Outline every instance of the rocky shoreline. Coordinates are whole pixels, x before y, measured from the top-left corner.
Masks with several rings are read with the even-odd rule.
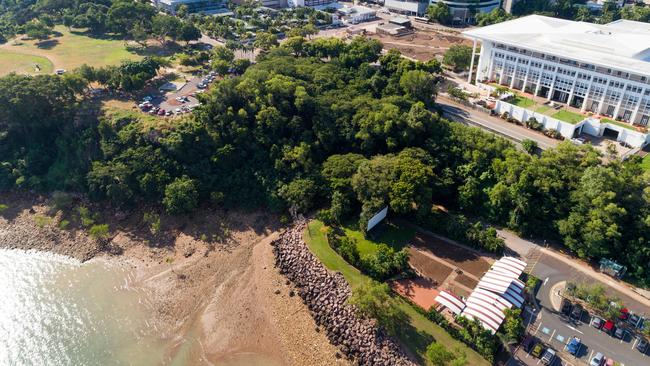
[[[347,300],[351,293],[351,288],[340,273],[331,273],[311,252],[303,240],[302,235],[306,225],[306,221],[299,221],[290,229],[281,234],[279,238],[272,242],[277,267],[298,289],[298,293],[310,310],[317,325],[325,329],[330,342],[338,347],[343,355],[361,365],[416,365],[405,354],[396,342],[375,325],[374,321],[359,317],[356,312],[354,306],[347,304]]]

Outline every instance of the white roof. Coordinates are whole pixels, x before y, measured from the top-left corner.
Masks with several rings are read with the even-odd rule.
[[[463,32],[468,38],[497,42],[521,48],[554,55],[560,57],[569,58],[610,68],[640,73],[644,75],[650,75],[650,24],[631,21],[617,21],[604,25],[573,21],[536,15],[531,15],[512,20]]]
[[[465,303],[460,299],[453,294],[443,290],[436,296],[435,301],[436,301],[446,307],[455,314],[460,314],[465,307]]]

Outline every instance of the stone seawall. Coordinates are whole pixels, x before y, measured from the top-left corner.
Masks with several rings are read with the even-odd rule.
[[[286,276],[298,289],[299,294],[312,313],[317,325],[325,329],[330,342],[337,346],[345,356],[361,365],[415,365],[412,361],[407,357],[396,342],[382,331],[376,327],[373,320],[363,318],[357,315],[353,306],[346,303],[352,291],[341,273],[331,273],[311,252],[303,240],[302,235],[306,225],[306,221],[300,221],[292,228],[281,234],[279,238],[272,243],[277,266],[282,274]]]

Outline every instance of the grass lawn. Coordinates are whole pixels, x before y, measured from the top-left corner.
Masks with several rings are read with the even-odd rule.
[[[19,53],[2,50],[0,53],[0,74],[4,75],[14,72],[20,74],[49,74],[53,72],[54,68],[52,62],[48,59],[44,57]],[[36,71],[35,65],[40,66],[40,71]]]
[[[415,234],[415,229],[403,228],[391,222],[385,222],[373,230],[380,230],[372,239],[365,238],[362,232],[350,225],[343,226],[346,236],[355,239],[357,243],[357,248],[361,255],[368,254],[372,254],[376,252],[380,244],[385,244],[397,250],[402,249]]]
[[[547,105],[542,105],[540,106],[534,110],[535,112],[545,114],[550,110],[551,110],[551,107]]]
[[[636,129],[633,125],[626,123],[617,121],[612,119],[606,118],[601,118],[601,122],[603,123],[607,123],[619,126],[627,129],[636,131]]]
[[[445,330],[422,315],[409,303],[398,297],[400,308],[407,314],[409,321],[398,335],[401,342],[414,354],[421,358],[421,363],[427,347],[434,340],[444,345],[448,350],[458,347],[466,353],[469,365],[489,366],[489,363],[478,354],[464,344],[451,337]],[[370,279],[348,263],[335,252],[329,245],[323,231],[324,224],[317,220],[313,220],[309,224],[304,236],[305,241],[310,249],[329,270],[341,272],[353,289],[357,287]]]
[[[641,163],[641,167],[646,171],[649,171],[650,169],[650,154],[648,154],[644,156]]]
[[[94,66],[102,66],[118,64],[123,60],[139,60],[143,56],[128,51],[123,40],[104,38],[95,38],[85,35],[82,31],[74,30],[70,32],[66,27],[56,26],[55,31],[60,33],[60,36],[53,36],[49,39],[39,43],[33,40],[17,40],[18,45],[13,41],[8,42],[0,48],[3,55],[6,51],[43,57],[48,59],[54,67],[70,70],[80,66],[85,63]],[[6,68],[0,66],[0,74],[5,74],[11,71]]]
[[[509,101],[508,102],[514,105],[524,108],[528,108],[535,105],[535,102],[531,99],[518,95],[514,95],[516,96]]]
[[[559,120],[573,124],[575,124],[585,119],[586,117],[580,114],[572,112],[565,110],[561,110],[556,113],[555,113],[550,116]]]

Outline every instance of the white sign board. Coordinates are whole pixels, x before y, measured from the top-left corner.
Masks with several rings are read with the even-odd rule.
[[[381,210],[371,218],[368,222],[367,227],[367,231],[369,231],[378,224],[385,218],[387,214],[388,206],[387,206]]]

